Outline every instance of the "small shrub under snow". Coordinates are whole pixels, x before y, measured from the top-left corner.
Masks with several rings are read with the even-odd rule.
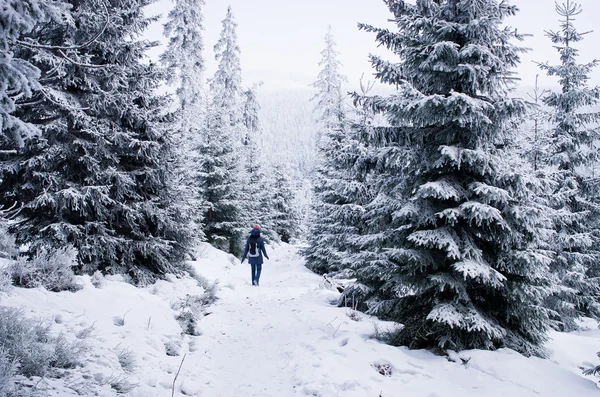
[[[7,349],[3,347],[0,347],[0,396],[8,396],[12,394],[14,390],[14,378],[17,372],[18,365],[16,360],[10,357]]]
[[[392,376],[393,370],[393,369],[392,365],[386,362],[380,361],[382,362],[376,362],[371,365],[376,369],[378,373],[384,376]]]
[[[103,287],[104,283],[104,277],[101,272],[97,270],[91,277],[91,282],[94,287],[99,289]]]
[[[77,252],[72,246],[55,250],[44,249],[35,254],[33,258],[29,259],[21,257],[12,264],[10,268],[12,279],[15,285],[27,288],[34,288],[42,286],[51,291],[57,292],[62,291],[76,291],[81,288],[76,282],[73,267],[77,265]]]
[[[135,389],[138,385],[131,382],[128,377],[122,374],[113,374],[105,378],[97,379],[99,385],[108,385],[118,394],[126,394]]]
[[[12,278],[9,270],[7,266],[0,264],[0,292],[7,292],[10,288],[12,285]]]
[[[178,312],[176,319],[182,327],[183,333],[194,336],[198,336],[201,334],[198,328],[198,323],[201,317],[205,315],[207,307],[214,303],[217,299],[218,285],[217,283],[210,283],[202,278],[196,278],[200,286],[204,289],[204,293],[201,295],[186,295],[186,297],[172,304],[172,309]]]
[[[27,318],[20,309],[0,307],[0,339],[2,346],[0,353],[0,389],[9,387],[13,375],[48,377],[53,377],[58,369],[67,369],[74,368],[79,365],[87,349],[87,345],[81,340],[72,341],[63,334],[56,336],[52,335],[50,322],[39,321]],[[14,363],[19,363],[15,368]]]
[[[171,356],[180,356],[181,352],[181,341],[171,340],[165,343],[165,351],[166,355]]]
[[[137,365],[137,360],[135,354],[130,349],[124,348],[117,351],[117,357],[121,367],[125,373],[132,373],[136,371]]]
[[[0,220],[0,258],[7,258],[7,259],[16,257],[18,254],[18,249],[15,240],[14,236],[8,232],[8,226],[5,220]]]

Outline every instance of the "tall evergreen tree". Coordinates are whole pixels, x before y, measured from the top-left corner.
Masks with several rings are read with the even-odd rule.
[[[205,0],[175,0],[175,7],[169,12],[164,29],[164,35],[169,38],[167,49],[161,56],[161,60],[168,69],[170,82],[177,81],[177,95],[182,113],[181,117],[182,127],[184,131],[197,128],[201,121],[199,117],[203,111],[202,101],[205,96],[203,92],[203,76],[205,68],[203,56],[204,45],[203,34],[204,27],[202,10],[205,5]]]
[[[244,128],[243,149],[244,174],[241,185],[243,205],[243,218],[246,225],[260,224],[264,236],[269,242],[279,240],[274,228],[271,200],[271,192],[273,188],[267,180],[265,170],[266,164],[261,155],[260,136],[261,136],[260,105],[257,95],[258,84],[243,92],[243,111],[242,120]]]
[[[242,99],[240,53],[240,49],[237,43],[237,27],[231,6],[227,10],[226,18],[222,22],[222,30],[218,41],[214,48],[216,60],[219,62],[218,68],[211,82],[211,89],[214,105],[223,112],[223,120],[227,120],[234,131],[238,133],[238,137],[241,142],[242,137],[241,118],[242,113],[241,109]]]
[[[575,2],[569,0],[561,4],[556,3],[556,10],[562,19],[559,31],[546,32],[560,54],[560,65],[540,64],[541,68],[550,76],[558,77],[562,90],[558,92],[550,92],[542,99],[552,110],[553,126],[550,139],[549,159],[553,168],[550,172],[550,177],[556,184],[548,199],[555,211],[555,234],[552,244],[557,253],[550,270],[558,277],[558,286],[549,300],[549,306],[554,312],[555,328],[565,330],[576,329],[575,319],[583,315],[600,318],[600,229],[600,203],[594,201],[593,182],[586,175],[595,154],[589,150],[597,132],[596,124],[600,119],[600,112],[588,109],[600,103],[600,88],[588,88],[589,75],[594,67],[598,66],[598,61],[582,64],[577,64],[578,50],[573,46],[584,38],[585,34],[578,32],[574,25],[575,17],[581,13],[581,6]]]
[[[171,161],[172,174],[169,179],[171,183],[169,190],[172,197],[173,207],[177,207],[179,212],[190,226],[189,230],[197,237],[201,232],[202,215],[200,210],[202,194],[198,185],[198,151],[202,138],[201,129],[205,114],[206,96],[203,86],[203,78],[205,67],[202,53],[204,49],[203,32],[203,14],[204,0],[175,0],[175,6],[169,13],[164,29],[165,36],[169,38],[168,47],[162,55],[161,60],[167,69],[168,81],[176,84],[177,90],[178,107],[174,124],[177,126],[172,136],[175,149]]]
[[[0,189],[3,193],[3,202],[23,202],[22,221],[15,229],[21,243],[30,243],[32,252],[46,246],[61,247],[70,244],[78,248],[81,272],[91,273],[98,269],[110,273],[129,273],[135,282],[144,283],[166,273],[178,273],[188,248],[185,228],[174,217],[166,202],[168,165],[165,160],[171,147],[161,121],[166,105],[164,98],[153,95],[163,77],[155,66],[144,61],[149,43],[134,39],[151,23],[143,14],[143,8],[149,2],[136,0],[86,1],[71,1],[71,18],[75,29],[69,24],[43,24],[36,26],[31,35],[39,45],[20,45],[23,56],[34,60],[43,74],[45,94],[34,107],[23,107],[17,115],[24,121],[38,124],[42,132],[41,139],[29,139],[2,175]],[[61,55],[62,61],[55,62],[53,54]]]
[[[368,178],[371,166],[368,150],[358,137],[370,130],[368,118],[358,114],[348,114],[348,120],[335,129],[329,130],[322,137],[320,144],[321,161],[317,170],[314,187],[315,197],[315,215],[309,230],[309,246],[305,253],[307,261],[307,267],[318,273],[334,273],[352,267],[356,259],[355,255],[361,250],[363,242],[361,237],[364,230],[365,213],[366,205],[372,201]],[[368,113],[363,110],[358,111],[363,114]]]
[[[272,189],[268,191],[273,193],[269,205],[270,209],[269,214],[271,218],[272,227],[277,236],[285,243],[290,243],[292,239],[296,237],[299,229],[300,217],[299,210],[296,201],[294,186],[283,164],[276,164],[272,166]]]
[[[515,14],[516,8],[502,0],[417,0],[415,4],[399,0],[387,2],[398,28],[397,32],[365,25],[359,28],[377,34],[377,41],[400,57],[399,63],[392,63],[372,55],[372,63],[381,82],[399,87],[398,93],[387,97],[358,97],[358,101],[387,117],[390,127],[381,128],[366,140],[378,154],[378,171],[391,176],[389,193],[378,209],[394,222],[394,228],[377,231],[393,235],[386,240],[394,244],[378,247],[381,257],[374,262],[382,285],[372,295],[369,303],[371,312],[404,324],[393,342],[415,348],[435,347],[456,349],[509,347],[526,354],[541,354],[548,321],[542,301],[547,291],[545,275],[548,258],[536,248],[538,212],[527,195],[529,191],[522,177],[512,170],[499,143],[506,133],[507,122],[525,112],[525,102],[507,97],[506,85],[512,69],[518,64],[520,50],[510,42],[519,38],[515,31],[502,26],[504,19]],[[390,165],[394,172],[384,171]]]
[[[344,144],[341,141],[346,134],[347,124],[346,116],[343,106],[343,98],[341,92],[341,85],[346,79],[339,71],[341,64],[338,59],[338,54],[330,26],[325,38],[325,47],[321,54],[320,64],[321,69],[316,82],[312,85],[318,90],[313,99],[317,101],[315,109],[319,131],[317,142],[319,154],[317,160],[318,164],[313,187],[314,201],[309,220],[310,225],[308,233],[309,247],[304,253],[307,267],[317,273],[323,273],[340,269],[341,256],[332,243],[335,238],[336,231],[332,224],[331,214],[332,208],[328,205],[336,205],[337,196],[331,196],[339,170],[333,159]]]
[[[312,100],[317,102],[315,111],[320,130],[317,136],[317,143],[320,139],[320,136],[329,130],[339,128],[340,124],[344,118],[344,99],[341,92],[342,84],[348,79],[340,73],[341,62],[338,60],[339,54],[336,49],[336,45],[331,26],[330,26],[325,37],[325,47],[321,53],[321,59],[319,63],[321,70],[316,81],[312,85],[318,90]]]
[[[236,26],[230,6],[222,23],[223,28],[218,42],[215,46],[216,58],[219,62],[218,68],[211,82],[211,100],[205,127],[204,138],[201,145],[200,171],[199,176],[205,209],[204,232],[209,242],[217,247],[236,255],[241,254],[242,244],[242,234],[244,230],[242,200],[240,196],[240,178],[243,171],[241,157],[242,131],[240,94],[241,96],[241,70],[239,56],[240,51],[237,43]]]

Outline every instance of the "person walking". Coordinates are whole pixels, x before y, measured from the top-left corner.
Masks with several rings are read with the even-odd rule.
[[[263,259],[263,254],[266,259],[269,259],[265,247],[264,241],[260,235],[261,231],[260,227],[258,225],[253,228],[247,241],[241,263],[243,263],[248,256],[248,261],[251,266],[252,282],[252,286],[259,286],[259,281],[262,269]]]

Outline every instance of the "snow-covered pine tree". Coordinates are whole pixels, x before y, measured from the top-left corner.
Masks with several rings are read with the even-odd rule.
[[[456,349],[509,347],[525,354],[542,354],[548,320],[542,302],[547,290],[545,275],[548,259],[535,246],[538,212],[531,206],[521,175],[511,171],[496,143],[503,136],[508,121],[525,113],[525,102],[507,97],[506,85],[511,71],[518,63],[521,50],[510,42],[519,38],[515,31],[503,26],[504,20],[517,12],[516,8],[505,1],[489,0],[417,0],[415,4],[398,0],[387,2],[398,28],[397,32],[361,24],[359,28],[377,34],[377,41],[400,57],[399,63],[389,62],[373,55],[371,59],[379,81],[399,88],[398,93],[385,97],[358,97],[359,102],[385,115],[391,127],[380,129],[367,140],[378,152],[378,169],[384,169],[390,164],[402,172],[390,174],[390,191],[396,184],[399,188],[383,202],[379,209],[395,222],[395,228],[380,231],[393,235],[394,245],[379,247],[382,257],[377,264],[382,286],[370,302],[371,312],[404,324],[392,342],[414,348],[438,347]]]
[[[259,140],[261,135],[260,110],[260,105],[257,95],[258,84],[244,91],[243,96],[243,109],[242,120],[244,128],[243,149],[243,158],[244,168],[242,188],[244,200],[242,211],[245,225],[261,225],[263,236],[269,242],[279,240],[274,228],[273,218],[271,212],[271,187],[267,180],[264,168],[269,166],[261,155],[262,151]]]
[[[292,239],[297,237],[300,224],[300,215],[296,199],[294,186],[289,174],[289,170],[281,163],[277,163],[271,166],[271,189],[268,190],[274,195],[270,198],[270,207],[269,214],[273,229],[278,237],[285,243],[290,243]]]
[[[203,89],[203,76],[205,68],[203,56],[204,45],[203,36],[203,16],[202,12],[205,5],[205,0],[175,0],[175,6],[169,13],[167,17],[167,22],[164,26],[164,34],[169,40],[166,51],[161,55],[161,60],[168,70],[168,77],[171,82],[177,82],[177,96],[182,114],[181,118],[182,128],[186,132],[197,127],[200,123],[204,107],[202,106],[205,95]]]
[[[198,148],[202,139],[201,129],[205,116],[206,95],[203,84],[203,76],[205,68],[203,56],[204,45],[203,36],[203,16],[204,0],[175,0],[174,8],[169,12],[163,33],[169,40],[166,51],[162,54],[161,59],[167,70],[168,82],[177,86],[176,93],[178,104],[174,131],[171,133],[174,146],[171,168],[172,172],[169,179],[171,185],[169,189],[173,203],[172,207],[177,208],[179,213],[190,226],[189,230],[198,238],[202,238],[201,192],[197,182]]]
[[[16,102],[24,103],[29,102],[32,96],[40,93],[41,87],[39,83],[40,71],[29,59],[20,58],[15,52],[18,41],[27,40],[30,32],[39,24],[46,23],[60,23],[67,15],[67,3],[60,1],[32,0],[13,1],[9,0],[0,0],[0,49],[0,149],[9,151],[17,149],[23,146],[24,140],[40,132],[34,125],[27,123],[13,115],[17,107]]]
[[[240,51],[237,41],[237,27],[231,6],[229,6],[227,12],[226,17],[222,22],[222,30],[218,41],[214,48],[216,61],[219,61],[218,68],[211,82],[211,91],[214,103],[223,113],[224,120],[228,120],[232,130],[238,134],[237,138],[241,141],[243,137],[243,129],[241,128],[242,102]]]
[[[339,55],[336,49],[336,45],[331,26],[329,26],[325,39],[325,47],[321,53],[321,59],[319,63],[321,69],[317,79],[312,85],[318,91],[311,100],[316,101],[315,112],[319,126],[319,130],[317,136],[317,144],[322,134],[328,130],[338,128],[344,119],[344,99],[342,95],[342,84],[348,80],[340,71],[341,63],[338,59]]]
[[[555,236],[552,242],[557,254],[550,269],[558,279],[557,287],[547,303],[554,312],[553,327],[563,330],[573,330],[577,327],[575,320],[583,315],[600,318],[600,210],[600,205],[593,193],[594,182],[588,175],[592,158],[598,154],[590,152],[590,147],[597,134],[597,123],[600,119],[600,112],[593,108],[600,103],[600,88],[588,88],[589,76],[593,68],[598,66],[598,61],[582,64],[577,64],[578,50],[573,46],[585,38],[585,33],[578,32],[574,25],[575,18],[583,11],[579,4],[570,0],[555,6],[561,18],[560,30],[546,33],[560,54],[560,65],[540,64],[541,69],[551,76],[557,77],[562,88],[561,92],[549,92],[543,99],[544,103],[551,108],[553,127],[550,133],[549,161],[552,167],[548,175],[556,184],[548,199],[555,211]]]
[[[549,148],[548,125],[550,116],[547,110],[542,107],[542,99],[545,95],[547,91],[539,87],[539,76],[536,76],[534,88],[532,92],[528,94],[531,100],[532,107],[524,122],[530,125],[525,137],[524,147],[525,151],[525,155],[529,161],[534,172],[543,169],[547,164],[548,146]]]
[[[155,66],[144,61],[149,42],[131,39],[140,34],[150,22],[143,14],[143,8],[149,1],[131,0],[108,1],[87,0],[72,2],[70,23],[48,23],[37,25],[30,35],[37,45],[20,45],[23,56],[33,60],[42,72],[45,95],[38,98],[35,108],[23,103],[17,114],[23,121],[37,124],[42,131],[41,138],[28,140],[1,178],[2,201],[23,203],[22,220],[16,229],[20,242],[29,244],[31,252],[48,246],[61,247],[71,244],[77,248],[81,272],[92,273],[98,269],[110,273],[127,273],[137,283],[145,283],[161,275],[180,272],[188,242],[185,226],[177,222],[166,203],[168,166],[166,159],[171,146],[161,121],[167,107],[165,99],[154,94],[163,76]]]
[[[243,247],[242,237],[246,226],[243,222],[243,205],[244,199],[241,188],[243,169],[241,159],[241,151],[243,132],[241,102],[241,71],[239,55],[240,51],[237,42],[236,26],[230,6],[222,23],[223,28],[215,48],[216,58],[219,62],[218,68],[210,84],[210,104],[206,121],[204,125],[203,139],[199,150],[200,156],[199,163],[200,167],[199,178],[205,212],[204,221],[204,232],[208,242],[219,248],[239,256]]]
[[[335,205],[336,197],[327,197],[339,177],[336,165],[332,164],[330,157],[335,156],[341,140],[346,132],[346,117],[341,89],[342,84],[346,79],[340,72],[341,64],[338,59],[339,55],[335,49],[336,45],[330,26],[325,37],[325,47],[321,54],[321,59],[319,63],[321,70],[316,81],[313,86],[318,90],[312,100],[317,102],[314,110],[316,115],[318,128],[317,143],[319,154],[317,158],[317,170],[314,177],[313,188],[314,201],[309,219],[308,236],[308,247],[304,252],[307,267],[317,273],[324,273],[334,270],[339,270],[341,258],[332,242],[336,238],[335,231],[330,218],[332,209],[328,204]]]
[[[365,206],[371,201],[372,197],[367,180],[370,168],[369,151],[359,139],[359,135],[367,132],[370,127],[358,119],[356,121],[349,119],[355,115],[350,115],[348,120],[336,129],[328,130],[321,140],[321,152],[322,160],[316,173],[314,189],[315,195],[315,217],[309,229],[309,247],[306,251],[307,265],[310,269],[318,273],[335,273],[345,270],[355,269],[356,256],[362,249],[362,237],[365,230]]]

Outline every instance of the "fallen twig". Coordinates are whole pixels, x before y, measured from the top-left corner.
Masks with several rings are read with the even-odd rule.
[[[183,355],[183,357],[178,370],[175,377],[173,381],[172,390],[172,397],[174,397],[175,388],[175,384],[178,377],[184,361],[186,357],[187,353]]]

